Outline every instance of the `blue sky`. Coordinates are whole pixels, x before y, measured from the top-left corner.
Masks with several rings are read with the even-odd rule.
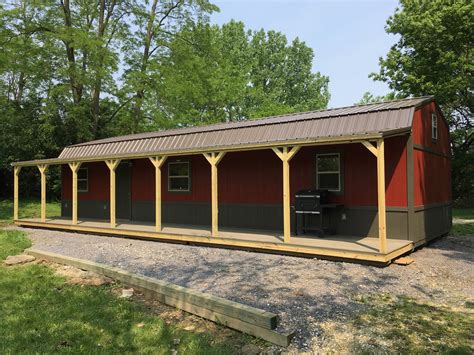
[[[297,36],[313,49],[315,57],[312,69],[330,77],[329,89],[331,94],[330,107],[351,105],[360,100],[364,92],[369,91],[380,96],[390,91],[386,85],[368,78],[368,74],[378,70],[378,58],[385,55],[396,41],[396,37],[385,33],[384,27],[387,19],[394,11],[398,4],[395,0],[285,0],[215,0],[213,1],[222,11],[211,16],[211,22],[221,24],[233,19],[243,21],[249,29],[277,30],[285,34],[290,42]]]

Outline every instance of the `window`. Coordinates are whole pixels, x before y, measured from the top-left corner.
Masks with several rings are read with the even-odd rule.
[[[431,117],[432,125],[432,138],[433,140],[437,140],[438,136],[438,122],[436,113],[432,113]]]
[[[340,164],[340,153],[331,153],[329,154],[318,154],[316,157],[317,181],[317,189],[324,189],[332,191],[341,191]]]
[[[168,191],[190,191],[190,166],[189,162],[168,162]]]
[[[77,173],[77,188],[78,192],[88,192],[88,168],[80,168]]]

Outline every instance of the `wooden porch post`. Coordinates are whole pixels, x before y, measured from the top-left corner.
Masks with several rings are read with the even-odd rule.
[[[166,159],[166,156],[157,156],[155,157],[151,157],[149,158],[155,168],[155,224],[157,232],[161,231],[162,227],[162,223],[161,221],[162,217],[161,208],[161,168]]]
[[[377,179],[378,213],[378,223],[379,245],[379,252],[385,255],[387,251],[386,224],[386,206],[385,193],[386,195],[385,186],[385,168],[384,145],[384,139],[378,139],[376,147],[366,140],[361,143],[377,158]]]
[[[284,242],[289,243],[291,239],[291,212],[290,185],[290,167],[289,163],[295,154],[299,151],[300,147],[299,146],[295,146],[291,148],[287,147],[280,148],[271,148],[282,161],[283,165],[283,220]]]
[[[225,152],[215,152],[211,153],[202,153],[211,165],[211,216],[212,221],[211,234],[214,238],[218,236],[218,173],[217,166],[218,164],[224,156]]]
[[[106,163],[110,171],[110,225],[113,229],[114,228],[116,227],[116,175],[115,173],[118,166],[120,162],[121,161],[117,159],[115,160],[106,160]]]
[[[46,220],[46,170],[49,166],[46,164],[41,164],[37,166],[39,170],[41,175],[41,222],[45,222]]]
[[[380,138],[377,142],[377,175],[378,197],[378,215],[379,231],[380,253],[387,253],[386,228],[386,219],[385,180],[385,168],[384,145],[384,140]]]
[[[18,220],[19,216],[19,174],[21,170],[21,166],[15,166],[14,169],[14,217],[13,215],[14,220]]]
[[[75,225],[77,224],[78,208],[78,196],[77,192],[78,188],[77,183],[77,173],[81,165],[81,162],[73,162],[68,164],[72,172],[72,224]]]

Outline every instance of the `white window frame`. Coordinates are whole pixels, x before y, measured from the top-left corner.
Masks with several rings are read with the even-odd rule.
[[[432,138],[433,140],[437,140],[438,138],[438,117],[436,113],[434,111],[431,115],[431,128]]]
[[[321,189],[319,185],[319,175],[329,174],[333,174],[337,173],[338,175],[338,189],[329,189],[323,188],[329,191],[340,192],[341,192],[342,188],[341,183],[341,157],[340,153],[333,152],[335,153],[326,153],[316,154],[316,183],[317,189]],[[318,158],[322,156],[332,156],[335,155],[338,157],[338,171],[330,171],[320,172],[318,168]]]
[[[77,180],[78,184],[78,188],[77,191],[80,192],[87,192],[90,190],[88,189],[89,185],[88,181],[89,179],[88,168],[86,167],[82,168],[79,168],[78,173],[77,171],[78,176]],[[79,182],[82,182],[80,181],[85,181],[86,183],[86,189],[79,189]],[[86,178],[79,178],[79,171],[86,171]]]
[[[168,191],[171,192],[189,192],[191,188],[190,169],[190,162],[188,161],[171,161],[173,162],[168,162]],[[170,166],[172,165],[176,165],[179,164],[186,164],[188,168],[188,174],[186,175],[175,175],[171,176],[170,173]],[[188,188],[186,189],[172,189],[170,183],[172,178],[187,178],[188,180]]]

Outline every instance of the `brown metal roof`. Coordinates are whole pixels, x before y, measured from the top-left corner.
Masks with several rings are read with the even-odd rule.
[[[176,154],[194,151],[205,151],[211,149],[236,149],[250,146],[255,147],[313,141],[341,141],[345,138],[347,142],[353,138],[374,137],[411,129],[413,114],[416,107],[434,99],[430,96],[370,104],[270,117],[266,118],[194,127],[174,129],[156,132],[152,132],[109,138],[88,142],[66,147],[59,156],[58,161],[67,161],[72,159],[83,160],[89,160],[98,157],[127,157],[152,154]]]

